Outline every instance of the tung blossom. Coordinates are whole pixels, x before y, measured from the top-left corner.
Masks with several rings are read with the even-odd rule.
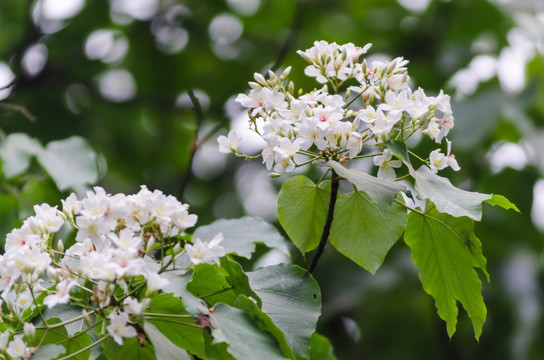
[[[119,344],[119,345],[123,345],[124,341],[123,338],[129,337],[133,337],[137,335],[136,329],[132,326],[128,325],[129,315],[124,312],[119,314],[115,313],[110,313],[109,317],[110,323],[106,328],[108,332],[115,342]]]
[[[208,263],[219,263],[219,258],[225,255],[225,249],[218,244],[224,239],[222,233],[218,233],[213,239],[208,242],[203,242],[198,238],[194,241],[192,245],[190,244],[185,245],[185,249],[189,255],[190,259],[193,264]]]

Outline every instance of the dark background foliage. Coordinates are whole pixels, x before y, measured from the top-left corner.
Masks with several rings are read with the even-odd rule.
[[[412,82],[433,94],[444,88],[450,95],[489,69],[480,66],[455,86],[452,77],[479,56],[496,59],[508,68],[505,50],[521,45],[511,29],[531,25],[533,47],[521,65],[527,78],[523,86],[508,88],[505,72],[483,79],[475,92],[469,91],[453,105],[457,124],[452,132],[453,148],[463,171],[446,173],[454,184],[475,191],[505,195],[521,209],[521,215],[485,206],[483,222],[476,225],[476,232],[482,241],[492,282],[482,287],[489,314],[479,343],[474,340],[470,321],[462,310],[456,335],[450,340],[429,296],[422,290],[407,247],[399,240],[375,277],[367,273],[329,248],[314,274],[323,290],[323,311],[318,331],[331,339],[338,359],[544,359],[542,228],[544,213],[538,212],[544,193],[537,197],[544,166],[544,101],[544,61],[537,45],[543,41],[542,5],[537,1],[496,1],[478,0],[430,1],[302,0],[223,1],[219,0],[155,0],[129,1],[81,0],[79,10],[65,16],[46,12],[55,0],[31,1],[4,0],[0,2],[0,62],[10,68],[14,78],[3,83],[10,95],[0,102],[0,128],[4,136],[23,131],[43,144],[75,135],[83,136],[98,155],[99,184],[109,192],[135,193],[142,183],[188,201],[202,226],[219,217],[234,218],[246,214],[262,216],[274,222],[274,195],[283,179],[270,180],[260,166],[216,152],[216,137],[231,127],[231,118],[241,110],[232,105],[232,96],[247,91],[253,72],[292,65],[295,84],[308,90],[316,85],[302,75],[305,62],[296,55],[296,50],[310,48],[316,39],[361,45],[374,43],[370,53],[406,57]],[[35,161],[26,174],[11,178],[1,175],[0,230],[2,237],[38,202],[57,204],[64,195]],[[91,43],[91,33],[106,30],[108,35]],[[516,147],[508,153],[498,152],[505,143]],[[433,144],[421,143],[419,149],[432,150]],[[303,265],[304,259],[294,253],[295,260]],[[47,59],[41,68],[38,54]],[[420,10],[412,8],[419,3],[425,4]]]

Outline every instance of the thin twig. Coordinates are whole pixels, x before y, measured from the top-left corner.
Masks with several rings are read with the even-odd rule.
[[[22,106],[8,103],[0,102],[0,108],[4,108],[5,109],[19,112],[28,119],[32,122],[36,122],[37,119],[29,110]]]
[[[195,155],[199,147],[198,136],[200,129],[204,119],[204,114],[200,103],[198,99],[195,95],[193,89],[188,89],[187,93],[193,105],[193,109],[195,113],[196,123],[196,128],[192,139],[189,148],[190,150],[189,157],[184,177],[180,186],[179,193],[179,200],[183,199],[184,193],[188,184],[191,180],[193,176],[192,167]]]
[[[312,274],[323,252],[325,246],[329,237],[331,227],[333,219],[334,210],[338,192],[339,184],[339,180],[334,170],[330,170],[332,171],[331,178],[331,191],[329,204],[327,216],[322,235],[319,243],[315,253],[309,266],[307,271]]]

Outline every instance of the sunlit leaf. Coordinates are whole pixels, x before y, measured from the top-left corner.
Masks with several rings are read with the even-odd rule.
[[[231,289],[230,285],[222,274],[218,271],[218,267],[211,264],[203,263],[195,266],[192,281],[187,284],[187,289],[193,294],[204,299],[210,306],[218,302],[222,302],[233,305],[236,300],[237,296]]]
[[[368,195],[362,192],[353,192],[339,196],[337,201],[331,231],[330,240],[337,250],[373,274],[381,266],[387,253],[402,234],[407,222],[407,214],[405,208],[396,203],[390,206],[387,213],[382,213],[375,203],[371,201]]]
[[[314,333],[311,338],[311,347],[310,360],[336,360],[336,357],[334,355],[332,346],[329,340],[325,337],[316,333]]]
[[[419,277],[426,292],[433,296],[439,315],[447,324],[447,331],[450,337],[455,333],[458,313],[457,301],[460,302],[472,320],[476,339],[480,336],[486,316],[486,309],[481,292],[481,282],[474,268],[480,268],[489,280],[489,276],[486,270],[486,260],[482,253],[481,241],[476,237],[473,231],[474,222],[466,217],[455,217],[438,211],[432,207],[423,213],[410,212],[408,223],[404,237],[405,241],[411,249],[413,260],[419,269]]]
[[[305,176],[297,176],[290,179],[284,183],[278,195],[278,220],[292,241],[303,254],[316,248],[320,240],[326,218],[330,194],[330,181],[323,181],[318,186]]]
[[[520,211],[517,207],[516,205],[511,202],[505,197],[501,195],[495,194],[493,194],[491,198],[485,201],[488,203],[494,206],[499,206],[507,210],[512,209],[519,213]]]

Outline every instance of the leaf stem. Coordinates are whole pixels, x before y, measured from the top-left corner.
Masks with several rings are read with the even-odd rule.
[[[68,355],[58,359],[59,360],[63,360],[75,357],[76,356],[83,353],[88,350],[106,340],[109,336],[110,335],[103,337],[87,346],[84,347],[75,352],[68,354]]]
[[[234,286],[231,286],[224,288],[220,290],[216,291],[206,294],[200,295],[197,297],[202,298],[203,298],[220,294],[227,291],[231,290],[235,287]]]
[[[332,225],[334,211],[337,198],[338,191],[339,185],[339,180],[335,171],[331,169],[331,192],[328,211],[326,220],[321,238],[315,253],[309,266],[307,271],[312,274],[323,252],[325,246],[329,237],[331,225]]]

